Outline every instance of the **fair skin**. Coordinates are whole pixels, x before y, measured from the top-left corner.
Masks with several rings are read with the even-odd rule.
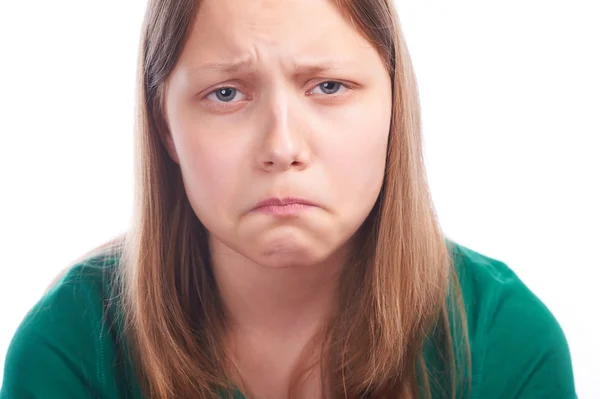
[[[266,399],[287,397],[293,370],[300,366],[300,352],[326,319],[335,305],[337,277],[349,252],[349,242],[374,205],[382,185],[391,115],[391,80],[375,48],[347,22],[329,0],[204,0],[180,59],[167,83],[165,113],[170,131],[165,143],[172,158],[180,167],[190,205],[210,234],[212,265],[230,325],[229,347],[248,396]],[[319,398],[317,373],[313,373],[294,395],[299,398]],[[313,205],[281,205],[254,209],[262,199],[300,197]],[[213,64],[244,62],[238,69],[227,70]]]

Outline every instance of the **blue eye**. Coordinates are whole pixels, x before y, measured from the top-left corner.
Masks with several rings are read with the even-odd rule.
[[[217,89],[210,93],[206,98],[215,103],[220,104],[231,104],[243,100],[243,93],[236,88],[224,86]],[[317,94],[327,96],[332,96],[342,95],[344,91],[350,89],[343,83],[335,81],[326,81],[317,85],[309,94]],[[321,92],[315,92],[315,90],[319,90]]]
[[[338,91],[341,86],[342,85],[338,82],[325,82],[319,85],[323,90],[326,94],[333,94]]]
[[[340,91],[340,89],[348,89],[345,84],[335,81],[327,81],[321,83],[315,87],[316,88],[311,91],[312,94],[331,95],[338,94]],[[321,92],[322,93],[312,93],[318,88]]]
[[[238,93],[238,90],[234,88],[230,87],[223,87],[216,90],[209,94],[208,99],[211,96],[215,95],[217,99],[216,101],[221,102],[232,102],[235,98]]]

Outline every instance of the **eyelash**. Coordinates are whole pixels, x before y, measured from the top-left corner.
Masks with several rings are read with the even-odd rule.
[[[321,85],[327,83],[333,83],[338,84],[346,90],[352,90],[351,86],[347,83],[339,81],[333,80],[325,80],[320,82],[316,85],[314,87],[311,91],[317,88]],[[221,86],[207,94],[204,98],[207,99],[211,95],[215,94],[219,91],[225,89],[232,89],[238,92],[243,92],[239,88],[234,85],[227,85],[225,86]],[[225,107],[231,104],[235,104],[237,102],[210,101],[215,104],[212,106],[219,108]],[[335,94],[321,94],[321,96],[330,97],[337,97],[345,95],[341,94],[333,93]]]

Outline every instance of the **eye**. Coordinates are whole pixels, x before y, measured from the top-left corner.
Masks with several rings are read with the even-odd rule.
[[[231,87],[222,87],[210,93],[206,98],[211,100],[215,102],[230,103],[234,102],[235,99],[239,100],[238,95],[242,95],[240,91],[235,88]]]
[[[314,88],[309,94],[316,94],[329,95],[338,94],[340,91],[340,89],[346,90],[349,88],[341,82],[333,81],[327,81],[321,83]],[[321,93],[314,93],[312,92],[317,89],[321,89]]]

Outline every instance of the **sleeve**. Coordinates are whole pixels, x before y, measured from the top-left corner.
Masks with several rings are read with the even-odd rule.
[[[575,390],[571,359],[568,345],[564,333],[550,310],[514,275],[498,293],[497,300],[493,302],[496,310],[490,309],[488,328],[480,366],[477,370],[480,383],[475,397],[489,399],[540,399],[544,398],[561,399],[570,399],[577,398]]]
[[[98,344],[98,337],[100,325],[99,310],[102,306],[93,302],[91,289],[81,282],[63,280],[45,295],[29,312],[19,326],[10,343],[5,361],[3,382],[0,391],[0,399],[51,399],[102,398],[102,378],[97,363],[102,352]]]

